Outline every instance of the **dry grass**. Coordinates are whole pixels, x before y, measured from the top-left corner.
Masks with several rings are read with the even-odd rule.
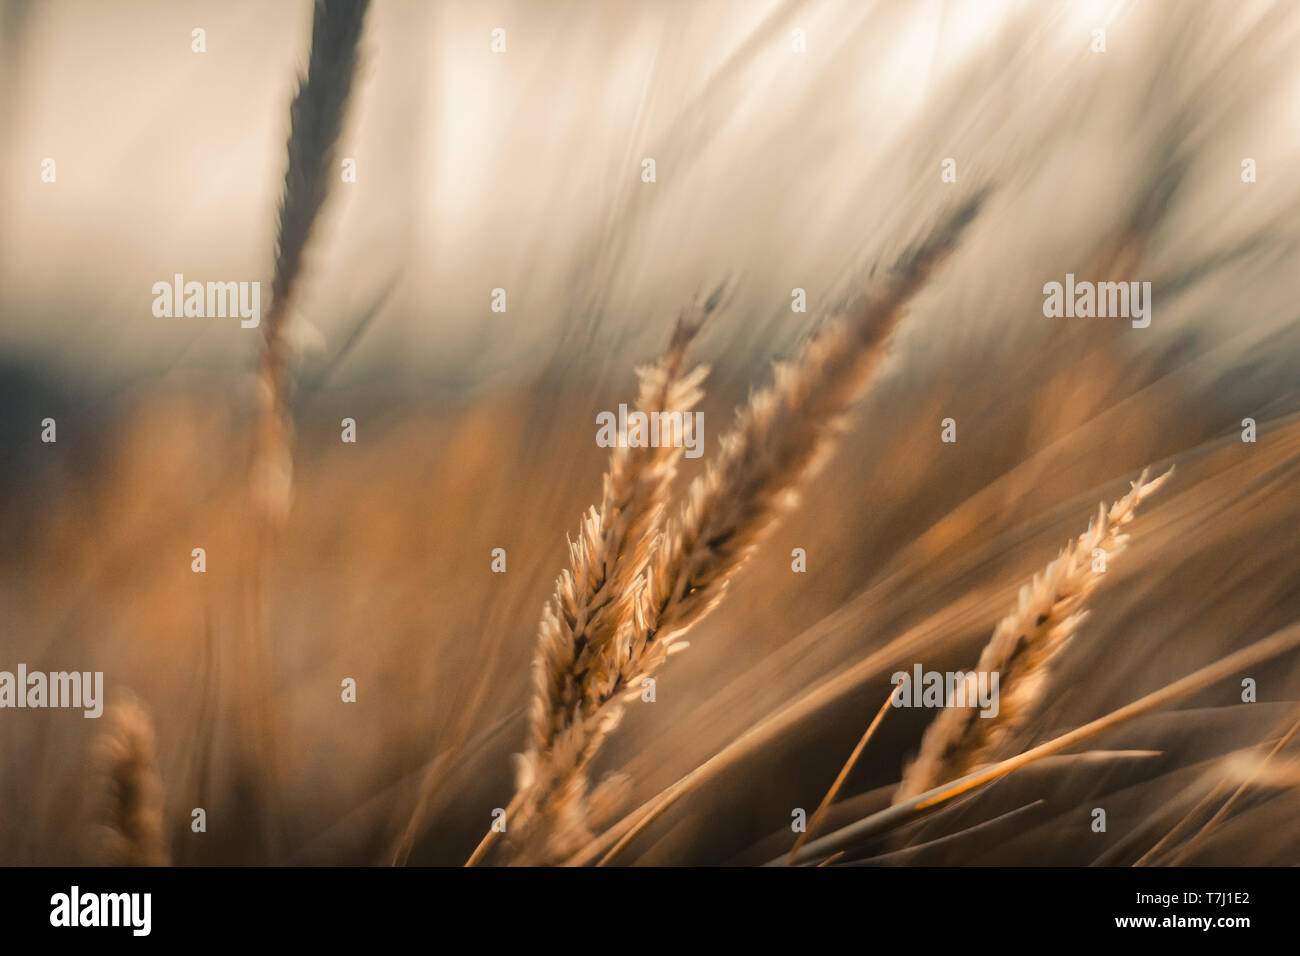
[[[263,346],[258,379],[258,419],[252,467],[253,500],[271,523],[282,524],[288,512],[292,493],[292,435],[289,319],[308,244],[321,209],[338,174],[336,154],[357,63],[359,41],[369,0],[317,0],[314,6],[310,59],[290,109],[291,129],[287,144],[288,162],[280,204],[271,306],[262,323]]]
[[[93,759],[102,779],[102,797],[99,850],[101,863],[120,866],[162,866],[169,862],[164,839],[163,804],[163,786],[158,767],[154,726],[145,708],[132,694],[120,695],[107,714],[108,726],[96,742]]]
[[[1000,674],[999,710],[995,717],[983,718],[976,707],[946,706],[924,734],[917,757],[906,770],[893,801],[901,803],[948,780],[963,776],[980,766],[1008,757],[1023,741],[1024,728],[1049,687],[1051,663],[1073,638],[1086,613],[1082,605],[1103,579],[1094,551],[1101,550],[1108,569],[1110,560],[1123,550],[1129,537],[1123,532],[1135,516],[1138,505],[1161,487],[1172,474],[1171,470],[1149,482],[1147,470],[1132,485],[1130,493],[1112,504],[1108,511],[1103,504],[1086,530],[1062,550],[1054,561],[1019,590],[1016,608],[998,623],[974,670],[966,674],[965,701],[974,701],[978,674]]]
[[[1080,727],[1008,758],[975,770],[947,783],[937,786],[904,800],[804,846],[794,857],[794,862],[809,862],[843,852],[869,838],[890,832],[912,819],[933,811],[959,797],[1044,758],[1054,755],[1144,714],[1167,706],[1231,676],[1243,669],[1295,651],[1300,645],[1300,621]],[[783,858],[770,863],[786,862]]]
[[[341,287],[365,283],[348,244],[411,213],[409,249],[373,243],[366,260],[422,273],[343,374],[291,413],[293,314],[321,231],[365,4],[315,4],[311,55],[293,106],[270,311],[263,328],[254,462],[230,370],[203,354],[157,388],[60,414],[58,447],[22,439],[4,474],[0,591],[15,659],[102,667],[150,702],[112,714],[99,759],[109,799],[95,812],[101,859],[206,864],[461,863],[504,801],[514,862],[715,864],[761,862],[1109,863],[1131,861],[1294,863],[1300,848],[1290,823],[1297,731],[1275,741],[1278,710],[1295,723],[1297,628],[1249,645],[1300,614],[1291,530],[1300,516],[1300,398],[1293,382],[1295,281],[1276,265],[1293,253],[1296,192],[1276,176],[1244,188],[1210,143],[1255,142],[1276,169],[1279,143],[1268,136],[1293,17],[1272,13],[1237,35],[1213,12],[1171,34],[1157,8],[1104,72],[1046,54],[1058,17],[1027,12],[873,142],[843,137],[835,102],[873,103],[872,53],[893,44],[896,12],[843,10],[844,42],[758,110],[742,102],[792,11],[777,10],[733,50],[676,117],[660,70],[645,81],[643,137],[669,177],[645,190],[597,134],[615,87],[572,101],[552,70],[572,49],[565,37],[491,61],[494,114],[467,128],[442,89],[435,110],[402,106],[389,147],[452,131],[500,157],[523,144],[527,162],[483,166],[496,197],[469,195],[464,218],[441,223],[444,163],[410,148],[412,176],[366,195],[336,243]],[[677,476],[679,449],[614,451],[595,508],[587,508],[605,463],[591,453],[590,410],[618,402],[610,383],[661,329],[617,322],[632,304],[689,294],[700,250],[761,275],[719,333],[707,396],[685,362],[686,332],[642,376],[640,404],[742,411],[701,475]],[[85,808],[84,721],[31,712],[0,722],[0,856],[17,863],[85,862]],[[802,332],[783,299],[788,275],[824,301],[984,170],[1007,186],[936,282],[927,281],[975,208],[964,208],[897,268],[751,398],[744,391],[770,356]],[[992,721],[899,711],[860,735],[902,661],[972,661],[983,655],[1004,674],[1003,715]],[[1154,328],[1039,321],[1038,283],[1071,271],[1090,278],[1152,278],[1159,307]],[[1113,564],[1138,488],[1074,540],[1076,518],[1147,462],[1178,462],[1179,482],[1144,519],[1129,558]],[[503,273],[524,308],[479,327],[460,322],[488,273]],[[613,735],[625,702],[690,636],[697,649]],[[1102,798],[1128,832],[1079,837],[1070,815]],[[422,40],[377,72],[398,89],[410,64],[444,75]],[[694,33],[693,22],[646,41],[660,63],[701,62],[674,39]],[[1072,541],[1004,620],[1008,595],[1066,539]],[[808,839],[791,854],[790,810],[819,800]],[[61,388],[18,385],[19,405],[42,416]],[[204,804],[224,832],[191,839],[184,811]],[[1267,661],[1259,703],[1242,705],[1234,681]],[[889,377],[874,374],[905,307],[911,313]],[[339,416],[365,417],[364,445],[339,448]],[[936,181],[932,158],[962,155],[962,186]],[[1099,601],[1090,546],[1106,548],[1114,574]],[[948,414],[961,418],[962,444],[940,445],[933,426]],[[39,301],[40,284],[3,302],[6,320]],[[484,555],[507,546],[510,574],[490,574]],[[791,546],[808,547],[811,574],[791,575]],[[79,303],[44,292],[52,324]],[[585,75],[633,61],[618,44]],[[532,246],[501,242],[501,209]],[[569,515],[585,515],[567,556],[559,554]],[[919,741],[923,754],[899,789],[896,771]],[[189,573],[193,546],[208,548],[210,573]],[[409,26],[382,10],[376,40]],[[1237,421],[1258,418],[1259,442],[1240,442]],[[339,702],[342,676],[358,679],[359,703]],[[1085,754],[1064,751],[1133,721]],[[436,310],[410,306],[429,292],[449,295]],[[382,152],[386,112],[366,127]],[[509,755],[523,738],[518,778],[509,779]],[[1234,774],[1199,807],[1209,778]],[[428,254],[473,250],[429,267]],[[1086,641],[1073,639],[1087,604]]]
[[[619,445],[612,450],[599,507],[588,510],[576,539],[569,542],[570,566],[559,573],[553,596],[543,611],[533,672],[535,689],[530,711],[528,746],[517,762],[518,791],[508,818],[517,833],[526,833],[541,818],[547,837],[532,844],[549,857],[557,846],[590,838],[585,766],[617,718],[602,710],[616,657],[615,635],[629,614],[652,542],[657,538],[683,448],[670,445],[635,447]],[[702,324],[718,304],[720,292],[681,316],[664,355],[655,363],[639,371],[640,388],[636,406],[639,411],[679,413],[685,423],[699,399],[707,367],[687,368],[687,350]],[[561,800],[547,801],[551,794],[563,794]]]
[[[680,514],[659,534],[651,520],[665,509],[669,481],[652,470],[647,479],[654,493],[643,498],[623,491],[633,517],[614,528],[615,551],[602,540],[613,494],[628,484],[622,455],[614,456],[600,512],[592,511],[578,545],[571,545],[572,568],[562,574],[555,599],[543,620],[530,750],[524,759],[515,828],[531,851],[520,856],[526,861],[555,861],[573,853],[593,836],[587,824],[585,768],[623,715],[623,695],[656,672],[671,653],[684,647],[683,635],[721,601],[731,580],[783,512],[795,506],[801,488],[826,460],[846,412],[884,353],[884,345],[910,302],[952,248],[983,202],[982,195],[958,207],[898,263],[891,278],[852,313],[812,340],[795,362],[775,368],[773,385],[754,394],[738,415],[736,426],[721,438],[718,456],[687,490]],[[663,370],[651,380],[651,395],[667,394],[672,375]],[[676,461],[673,449],[658,449],[649,461]],[[585,638],[588,618],[596,621],[598,640]],[[632,528],[641,533],[634,545],[629,539]],[[535,832],[539,813],[545,836]]]
[[[257,409],[249,470],[251,517],[243,547],[247,618],[240,632],[242,665],[253,689],[253,699],[240,719],[258,752],[253,761],[262,765],[263,773],[248,769],[249,787],[262,792],[259,802],[278,802],[280,768],[278,723],[272,705],[272,660],[268,582],[273,573],[274,552],[292,504],[294,423],[291,405],[294,383],[290,366],[292,347],[291,315],[309,241],[338,172],[337,147],[352,90],[368,0],[315,0],[309,60],[290,108],[290,131],[286,148],[288,160],[281,192],[270,309],[261,323],[263,337],[257,379]],[[269,829],[266,839],[274,848],[280,843],[275,831]]]

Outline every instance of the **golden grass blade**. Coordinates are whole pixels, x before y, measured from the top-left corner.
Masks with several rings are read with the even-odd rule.
[[[1189,839],[1178,848],[1168,864],[1172,866],[1179,865],[1188,859],[1196,848],[1204,842],[1215,825],[1225,818],[1231,809],[1239,800],[1244,792],[1260,779],[1269,764],[1291,741],[1300,729],[1300,720],[1297,720],[1262,761],[1255,768],[1253,773],[1240,783],[1238,787],[1208,821]]]
[[[785,706],[761,719],[731,743],[650,799],[566,860],[566,865],[585,865],[604,855],[604,863],[610,859],[609,848],[620,842],[630,829],[641,830],[693,789],[720,774],[745,755],[772,741],[803,719],[842,697],[905,653],[922,645],[939,621],[975,626],[977,621],[995,612],[996,604],[987,598],[966,598],[945,607],[876,651],[803,693]]]
[[[1231,785],[1228,780],[1220,780],[1154,844],[1132,863],[1132,867],[1143,867],[1152,864],[1161,854],[1194,825],[1194,820],[1198,817],[1212,804],[1221,799]],[[1125,845],[1121,842],[1089,865],[1099,866],[1106,865],[1119,855]]]
[[[927,841],[914,844],[901,849],[847,864],[851,866],[881,866],[906,865],[926,851],[962,843],[976,836],[1005,828],[1008,823],[1019,820],[1036,809],[1045,805],[1045,800],[1039,799],[953,833]],[[837,851],[828,861],[843,856],[845,851]],[[821,861],[818,866],[828,865],[827,861]]]
[[[421,779],[416,805],[402,833],[395,844],[392,856],[392,866],[405,866],[423,823],[439,779],[446,767],[456,756],[456,748],[452,747],[439,753],[430,764]]]
[[[891,692],[861,737],[813,814],[804,832],[799,835],[794,844],[787,859],[787,864],[792,863],[798,851],[815,830],[833,801],[870,740],[890,709],[893,696]],[[621,847],[616,846],[611,855]]]
[[[807,862],[892,829],[959,796],[1042,758],[1058,752],[1143,714],[1167,705],[1237,673],[1242,669],[1300,647],[1300,622],[1229,655],[1100,718],[1022,753],[896,804],[806,845],[798,855],[795,862]],[[771,861],[768,865],[781,865],[783,859]]]

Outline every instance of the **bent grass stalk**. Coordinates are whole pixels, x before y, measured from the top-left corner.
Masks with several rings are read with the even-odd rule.
[[[1193,854],[1195,849],[1203,844],[1215,826],[1224,819],[1246,791],[1259,780],[1270,763],[1291,741],[1300,729],[1300,720],[1296,720],[1273,748],[1256,766],[1253,772],[1245,779],[1239,785],[1212,817],[1203,824],[1199,830],[1177,849],[1169,863],[1172,867],[1182,864]]]
[[[515,832],[526,831],[534,819],[548,815],[541,801],[550,790],[565,788],[572,794],[562,819],[553,815],[545,821],[553,839],[586,839],[585,780],[575,754],[612,728],[591,703],[609,683],[613,638],[628,610],[648,554],[647,543],[656,537],[683,449],[672,445],[633,448],[621,443],[612,450],[599,506],[586,513],[576,541],[569,542],[570,562],[557,578],[554,594],[543,610],[533,668],[534,692],[529,713],[529,734],[525,753],[516,760],[517,788],[504,816]],[[641,370],[637,409],[649,413],[668,411],[683,413],[683,428],[690,417],[686,414],[702,397],[700,386],[708,368],[684,369],[688,350],[701,325],[720,302],[721,288],[708,301],[680,316],[667,350],[658,362]],[[466,863],[472,866],[482,860],[498,834],[491,829]]]
[[[868,838],[885,833],[948,802],[1044,757],[1057,753],[1142,715],[1158,709],[1236,675],[1239,671],[1300,647],[1300,623],[1295,623],[1091,722],[1015,756],[988,766],[889,807],[809,843],[796,856],[795,863],[808,862],[858,845]],[[781,865],[786,861],[784,857],[768,862],[768,866]]]
[[[829,808],[850,773],[859,760],[867,744],[874,735],[890,708],[894,695],[891,691],[879,710],[864,732],[830,787],[815,810],[804,831],[798,836],[787,859],[787,865],[792,863],[798,851],[811,836]],[[619,843],[611,851],[611,856],[619,851],[624,843]]]
[[[583,702],[586,717],[579,731],[555,739],[549,757],[560,769],[536,799],[554,820],[566,821],[581,809],[583,770],[622,717],[623,696],[684,645],[683,635],[719,604],[733,578],[783,513],[794,506],[801,488],[825,462],[851,405],[885,353],[885,344],[909,304],[951,250],[984,201],[982,193],[956,208],[917,246],[903,256],[887,281],[853,312],[811,341],[794,362],[775,367],[773,385],[751,396],[707,471],[690,484],[678,517],[665,528],[639,581],[625,595],[630,606],[609,646],[604,671]],[[542,860],[568,857],[589,839],[589,834],[551,834]]]
[[[1100,583],[1104,572],[1096,569],[1097,550],[1107,562],[1123,550],[1129,537],[1123,531],[1134,518],[1138,505],[1162,486],[1172,473],[1173,469],[1148,483],[1145,470],[1126,495],[1107,509],[1102,504],[1087,530],[1060,552],[1058,557],[1020,589],[1016,607],[998,623],[974,670],[964,676],[964,701],[973,702],[979,674],[1000,674],[999,712],[995,718],[981,718],[973,707],[947,705],[924,733],[918,756],[906,770],[893,801],[902,803],[944,781],[962,776],[975,767],[1002,758],[1015,743],[1031,711],[1039,704],[1048,686],[1051,664],[1074,636],[1086,613],[1082,605]]]
[[[584,865],[604,855],[600,862],[607,863],[613,857],[612,845],[642,830],[687,794],[707,781],[715,779],[742,758],[777,740],[779,735],[859,686],[908,650],[922,646],[928,635],[938,627],[953,627],[955,621],[971,626],[996,610],[989,599],[969,596],[942,608],[881,648],[809,688],[776,711],[762,718],[729,744],[641,805],[564,862],[568,865]]]

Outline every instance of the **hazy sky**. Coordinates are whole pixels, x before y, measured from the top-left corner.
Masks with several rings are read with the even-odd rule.
[[[1278,193],[1243,196],[1234,170],[1247,154],[1276,171],[1296,149],[1295,68],[1262,48],[1252,72],[1233,72],[1232,38],[1269,14],[1280,21],[1267,35],[1294,44],[1296,21],[1255,3],[1221,8],[1179,36],[1159,3],[846,2],[412,3],[376,0],[367,29],[361,80],[340,154],[357,159],[358,182],[337,185],[313,247],[299,311],[328,354],[390,282],[394,292],[342,374],[355,376],[380,358],[424,373],[485,378],[542,362],[569,328],[592,352],[645,354],[686,298],[730,272],[740,276],[736,302],[711,347],[763,353],[786,346],[951,198],[985,180],[1000,188],[981,251],[966,256],[945,296],[972,314],[961,331],[975,336],[1034,305],[1039,287],[1122,218],[1162,161],[1159,151],[1179,117],[1196,193],[1176,213],[1190,235],[1182,256],[1248,235],[1278,209]],[[106,380],[181,366],[249,368],[258,336],[228,320],[154,318],[151,287],[157,280],[263,281],[266,307],[289,102],[310,42],[307,2],[54,3],[6,5],[0,119],[6,127],[0,175],[0,346]],[[1155,243],[1149,268],[1173,269],[1175,253]],[[791,288],[807,289],[809,315],[790,315]],[[959,183],[939,183],[940,160],[957,158]],[[507,314],[490,312],[491,289],[508,292]],[[1093,28],[1107,29],[1107,53],[1088,50]],[[657,182],[640,182],[642,158],[656,159]],[[506,53],[491,53],[491,30],[506,29]],[[57,182],[40,181],[44,158],[57,161]],[[205,29],[207,53],[191,51],[194,28]],[[792,51],[794,29],[806,31],[807,52]]]

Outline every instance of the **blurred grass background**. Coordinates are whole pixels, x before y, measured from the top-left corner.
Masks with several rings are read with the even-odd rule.
[[[295,500],[270,587],[275,766],[248,739],[251,682],[238,651],[249,625],[238,573],[247,529],[246,478],[256,336],[220,320],[155,320],[150,285],[179,271],[194,279],[266,279],[292,72],[305,57],[306,5],[4,4],[1,71],[0,386],[0,666],[105,671],[106,687],[135,690],[155,715],[173,856],[180,863],[384,863],[417,802],[425,767],[443,753],[412,863],[462,863],[512,789],[509,754],[520,748],[537,618],[581,512],[597,498],[604,454],[594,446],[595,415],[633,397],[632,366],[655,355],[689,297],[731,273],[737,290],[698,348],[711,365],[703,431],[711,449],[737,401],[833,307],[850,300],[937,209],[987,182],[997,191],[957,254],[911,310],[880,383],[863,401],[830,466],[660,678],[657,703],[634,706],[598,765],[633,775],[633,807],[726,746],[766,714],[876,653],[879,670],[675,806],[622,859],[650,863],[758,862],[778,853],[794,807],[814,808],[901,668],[966,669],[1020,585],[1148,464],[1178,463],[1176,479],[1141,511],[1130,549],[1116,559],[1038,720],[1043,738],[1098,716],[1300,617],[1295,535],[1300,457],[1296,245],[1296,10],[1271,3],[1189,8],[1169,2],[1122,4],[376,4],[344,155],[358,156],[359,183],[338,189],[312,253],[301,316],[324,343],[300,362]],[[1160,758],[1098,771],[1064,762],[1015,776],[929,825],[929,837],[1041,799],[1009,832],[929,852],[921,863],[1125,863],[1140,855],[1142,827],[1166,823],[1226,771],[1219,757],[1273,738],[1300,686],[1295,658],[1257,672],[1259,704],[1226,685],[1117,732],[1114,746],[1161,750]],[[86,756],[97,724],[76,713],[21,711],[0,718],[0,863],[84,863],[95,794]],[[1295,789],[1263,787],[1199,854],[1197,863],[1296,863]],[[1043,319],[1041,286],[1067,273],[1153,281],[1154,323]],[[921,736],[928,713],[897,711],[848,783],[846,814],[878,801]],[[508,28],[508,54],[488,53],[489,29]],[[1108,52],[1089,52],[1089,29],[1106,22]],[[1091,834],[1088,812],[1108,807],[1111,832]],[[209,54],[189,52],[190,28],[207,27]],[[59,443],[41,445],[39,420],[57,417]],[[657,157],[659,182],[639,182],[641,156]],[[809,53],[788,52],[792,27],[808,29]],[[39,182],[43,155],[59,159],[57,184]],[[358,444],[338,441],[343,416],[358,420]],[[1240,182],[1241,157],[1259,161],[1259,183]],[[939,182],[939,161],[957,158],[958,184]],[[208,834],[188,831],[194,806],[208,809]],[[809,314],[789,311],[793,287],[808,289]],[[487,310],[496,286],[509,289],[509,312]],[[957,419],[957,444],[939,442],[940,419]],[[339,702],[341,678],[357,679],[358,703]],[[1244,416],[1259,421],[1258,443],[1239,441]],[[208,573],[190,572],[191,548],[207,549]],[[792,548],[807,549],[808,574],[790,572]],[[507,549],[508,573],[490,573],[494,547]]]

